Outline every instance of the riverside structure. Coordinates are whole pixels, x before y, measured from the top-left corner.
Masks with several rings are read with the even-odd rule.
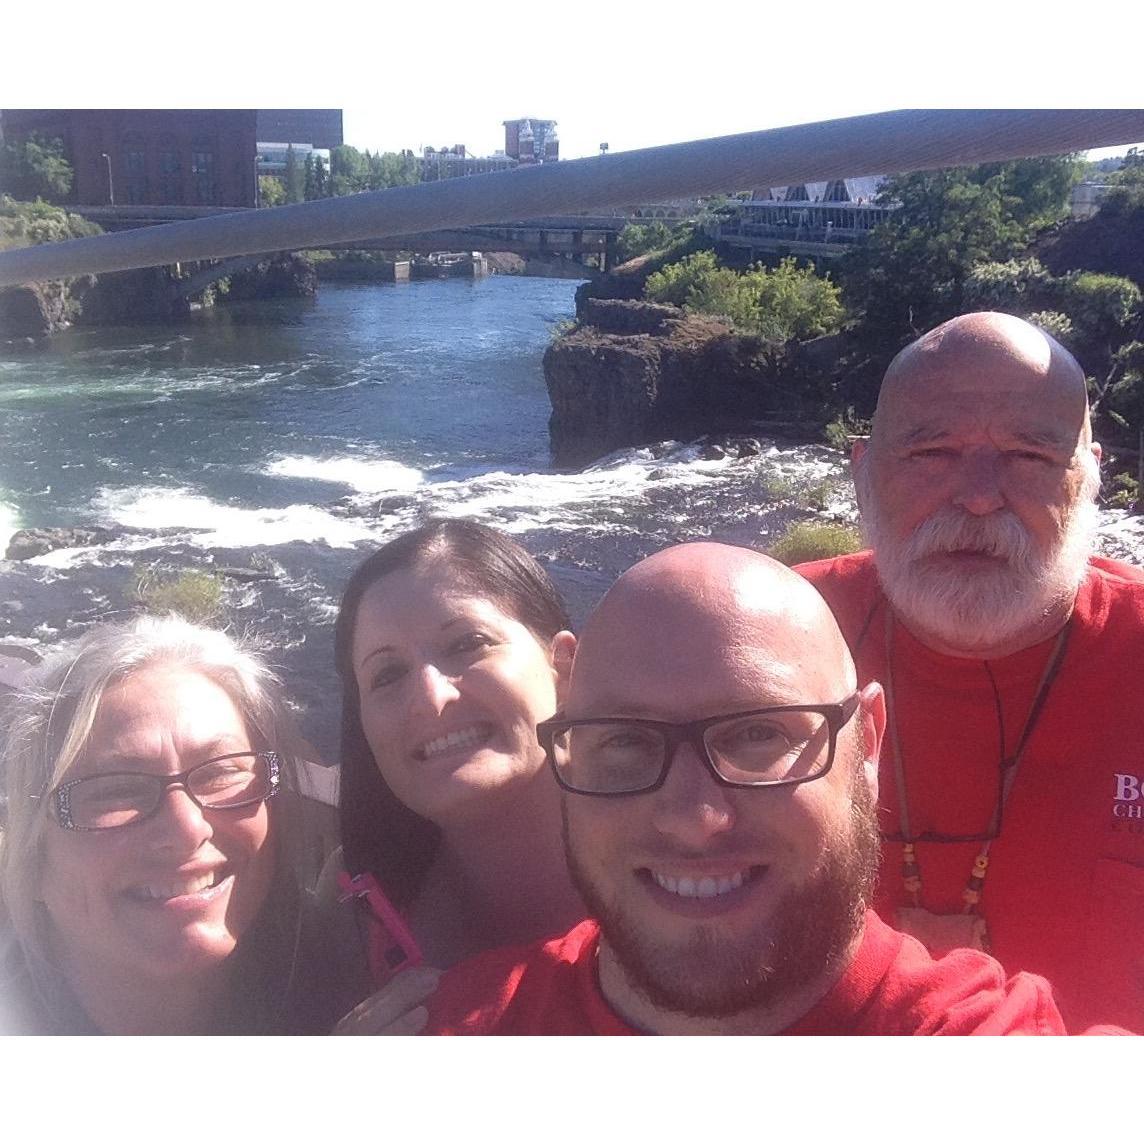
[[[896,111],[542,165],[529,168],[185,222],[125,233],[15,250],[0,254],[0,286],[171,263],[273,252],[507,222],[681,196],[719,193],[755,186],[775,186],[870,174],[890,174],[1132,143],[1144,137],[1144,110],[1052,111]]]

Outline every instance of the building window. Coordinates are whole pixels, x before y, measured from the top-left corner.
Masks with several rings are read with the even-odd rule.
[[[181,172],[181,165],[176,136],[169,134],[165,134],[159,137],[159,170],[161,174],[166,175],[177,174]]]
[[[179,204],[183,202],[182,183],[182,168],[176,136],[169,134],[160,135],[158,158],[160,202],[164,204]]]
[[[216,158],[213,148],[207,140],[193,140],[191,151],[191,181],[194,200],[197,205],[215,205],[217,201],[217,191],[215,175]]]
[[[126,133],[122,141],[125,182],[124,194],[127,204],[141,204],[147,202],[147,165],[146,142],[143,136],[137,133]]]

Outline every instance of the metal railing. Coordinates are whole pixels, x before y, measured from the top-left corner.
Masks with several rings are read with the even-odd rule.
[[[1131,143],[1144,139],[1143,110],[986,111],[897,111],[547,164],[508,171],[164,225],[0,253],[0,286],[172,263],[256,254],[508,222],[642,202],[867,175],[890,174]]]

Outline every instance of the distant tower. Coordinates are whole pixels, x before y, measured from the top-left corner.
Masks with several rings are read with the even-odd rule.
[[[521,125],[518,136],[518,147],[519,151],[518,158],[522,166],[536,162],[535,139],[530,120],[525,119]]]
[[[559,160],[559,142],[555,131],[556,121],[532,118],[504,121],[505,133],[505,154],[523,165]]]

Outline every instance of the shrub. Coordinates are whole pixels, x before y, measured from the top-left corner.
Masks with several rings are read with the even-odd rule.
[[[1069,316],[1058,311],[1038,311],[1029,314],[1027,318],[1029,322],[1059,342],[1067,346],[1071,343],[1075,335],[1075,330]]]
[[[222,615],[222,581],[217,575],[204,570],[190,569],[171,575],[165,575],[153,567],[136,570],[134,591],[136,600],[146,611],[156,614],[176,613],[192,622],[208,625],[216,623]]]
[[[773,271],[759,265],[742,274],[719,265],[713,251],[702,251],[667,265],[648,278],[644,296],[652,301],[677,305],[696,313],[726,318],[739,332],[757,335],[772,343],[806,339],[838,331],[845,315],[838,288],[828,279],[817,276],[812,265],[800,269],[793,258],[784,259]]]
[[[1131,509],[1140,499],[1140,487],[1137,481],[1129,473],[1119,472],[1112,478],[1108,495],[1105,499],[1109,507]]]
[[[852,406],[826,424],[824,432],[825,439],[830,446],[849,455],[853,445],[854,438],[870,436],[872,422],[868,419],[856,418]]]
[[[1129,279],[1112,275],[1082,271],[1066,275],[1060,282],[1061,302],[1060,308],[1067,313],[1079,335],[1087,341],[1119,343],[1128,324],[1138,313],[1142,299],[1141,289]]]
[[[679,261],[666,265],[649,277],[645,285],[645,296],[648,300],[682,307],[688,302],[691,291],[699,287],[702,283],[719,269],[715,254],[711,251],[700,251]]]
[[[18,202],[7,196],[0,196],[0,250],[10,249],[97,235],[103,233],[99,226],[61,208],[39,201],[29,203]]]
[[[855,527],[845,524],[812,520],[796,522],[790,525],[768,550],[770,556],[789,566],[803,562],[829,558],[859,551],[862,546],[860,534]]]
[[[975,265],[967,275],[964,286],[963,304],[965,311],[988,310],[1018,311],[1025,305],[1028,295],[1039,296],[1050,288],[1052,276],[1036,258],[1028,258],[997,262],[986,262]]]

